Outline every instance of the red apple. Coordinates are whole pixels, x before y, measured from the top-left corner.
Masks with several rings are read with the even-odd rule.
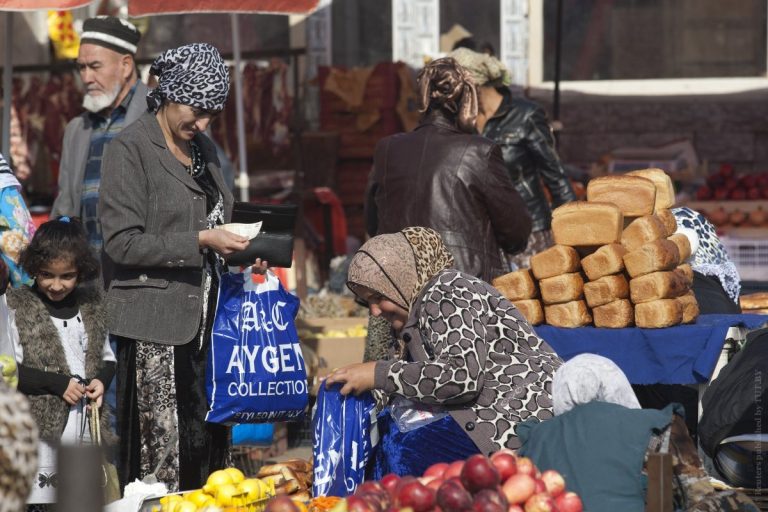
[[[393,473],[390,473],[385,475],[381,478],[380,482],[382,486],[388,493],[390,497],[394,498],[396,491],[397,486],[400,480],[399,476]]]
[[[462,482],[467,490],[474,493],[482,489],[488,489],[497,487],[501,481],[499,473],[488,458],[481,454],[476,454],[467,459],[462,469],[460,476]]]
[[[736,188],[731,190],[729,194],[729,198],[733,200],[742,200],[746,199],[747,195],[747,193],[745,189],[740,187],[741,188]]]
[[[716,188],[714,192],[714,199],[717,200],[723,200],[727,199],[729,194],[729,190],[726,188]]]
[[[543,493],[547,492],[546,486],[544,482],[539,478],[535,478],[534,480],[535,484],[535,488],[534,493],[536,494]]]
[[[524,512],[524,509],[519,505],[515,505],[510,505],[508,508],[507,512]]]
[[[346,497],[347,507],[348,512],[376,512],[377,508],[374,507],[374,505],[363,497],[361,496],[354,495]]]
[[[379,493],[386,493],[386,489],[382,485],[380,482],[376,481],[368,480],[370,481],[365,481],[358,486],[355,491],[355,494],[362,494],[370,492]]]
[[[504,482],[502,489],[509,504],[523,504],[530,496],[534,494],[535,488],[535,481],[530,475],[526,474],[517,473]]]
[[[768,185],[767,185],[763,188],[762,189],[762,195],[764,199],[768,199]]]
[[[535,476],[537,472],[537,469],[531,459],[527,457],[517,457],[517,473],[524,474],[531,476]]]
[[[576,493],[572,492],[566,492],[556,498],[555,502],[560,512],[583,512],[583,504],[580,498]]]
[[[734,176],[735,174],[735,169],[733,165],[728,163],[723,163],[722,165],[721,163],[719,170],[719,174],[725,177],[729,178]]]
[[[747,190],[747,198],[751,200],[758,200],[760,199],[762,195],[760,189],[755,186],[756,187],[752,187]]]
[[[546,490],[552,497],[556,497],[565,492],[565,482],[562,476],[556,471],[551,469],[543,472],[540,479],[545,483]]]
[[[697,190],[696,194],[696,198],[699,200],[706,200],[711,199],[712,195],[712,191],[710,187],[706,186],[702,186]]]
[[[473,512],[507,512],[508,506],[507,500],[499,490],[493,489],[483,489],[473,496]]]
[[[547,493],[537,493],[530,497],[525,503],[525,512],[552,512],[558,510],[554,501]]]
[[[437,491],[442,485],[445,481],[444,479],[440,478],[433,478],[428,483],[424,484],[429,488],[435,491]]]
[[[444,471],[443,478],[447,480],[452,477],[459,477],[463,468],[464,463],[463,459],[458,461],[455,461],[449,464],[448,468]]]
[[[496,452],[491,457],[491,461],[493,465],[499,473],[502,482],[506,481],[511,476],[517,472],[517,460],[515,455],[505,452]]]
[[[472,497],[469,492],[465,490],[459,482],[454,480],[450,480],[443,483],[436,493],[436,501],[443,510],[447,512],[458,512],[465,511],[471,508],[473,503]]]
[[[414,512],[425,512],[431,509],[435,504],[435,493],[417,480],[410,481],[402,485],[402,478],[401,483],[398,489],[396,504],[399,508],[411,507]]]
[[[432,465],[426,469],[423,475],[425,477],[438,477],[442,478],[446,470],[449,466],[449,464],[444,462],[440,462]]]

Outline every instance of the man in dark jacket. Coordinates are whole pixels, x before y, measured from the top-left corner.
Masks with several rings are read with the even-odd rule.
[[[477,125],[479,133],[491,139],[501,147],[504,163],[516,189],[524,201],[532,218],[532,234],[525,251],[511,260],[521,268],[528,268],[530,256],[554,244],[551,232],[551,209],[576,199],[572,186],[566,176],[554,147],[554,139],[544,110],[536,104],[523,98],[513,97],[508,87],[510,80],[508,71],[498,59],[487,54],[475,52],[466,48],[460,48],[449,54],[467,70],[477,86],[480,108]],[[552,197],[551,207],[544,193],[545,185]]]

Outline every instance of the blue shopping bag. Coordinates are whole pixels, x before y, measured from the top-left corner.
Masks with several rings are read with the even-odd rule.
[[[306,369],[294,321],[300,300],[284,290],[278,278],[270,271],[265,275],[255,275],[248,269],[239,273],[226,273],[221,276],[218,301],[213,327],[211,348],[208,357],[206,386],[209,410],[205,418],[207,422],[228,424],[239,423],[260,423],[298,420],[303,416],[308,400]]]
[[[313,418],[314,441],[313,446],[313,496],[346,496],[354,493],[358,485],[364,481],[366,465],[378,441],[378,432],[376,420],[376,404],[370,392],[357,396],[351,395],[343,396],[339,391],[342,385],[336,385],[326,390],[323,382],[320,386]]]

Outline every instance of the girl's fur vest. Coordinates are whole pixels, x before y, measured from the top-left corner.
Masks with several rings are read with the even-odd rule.
[[[23,349],[23,365],[36,369],[66,375],[71,374],[58,332],[45,306],[34,290],[25,286],[20,288],[8,290],[7,299],[9,307],[16,312],[15,319],[21,345]],[[107,336],[106,315],[102,294],[96,287],[80,286],[73,291],[79,308],[88,340],[85,363],[85,381],[95,377],[103,367],[103,348]],[[28,397],[42,439],[56,443],[60,440],[67,422],[70,406],[62,397],[51,395],[33,395]],[[101,426],[103,441],[110,444],[115,441],[110,428],[111,415],[106,407],[102,407]]]

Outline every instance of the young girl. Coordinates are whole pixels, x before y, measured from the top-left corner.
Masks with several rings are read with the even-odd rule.
[[[53,503],[56,498],[56,462],[54,446],[61,444],[91,443],[83,397],[99,406],[115,372],[115,357],[109,345],[102,296],[98,284],[88,282],[98,277],[98,263],[90,251],[84,231],[79,221],[63,216],[42,225],[20,257],[21,266],[34,278],[34,285],[8,290],[8,306],[13,312],[10,327],[19,369],[19,390],[28,396],[40,432],[39,463],[38,471],[28,503],[36,505]],[[109,433],[109,418],[103,413],[100,427],[105,436]],[[39,510],[46,507],[29,507]]]

